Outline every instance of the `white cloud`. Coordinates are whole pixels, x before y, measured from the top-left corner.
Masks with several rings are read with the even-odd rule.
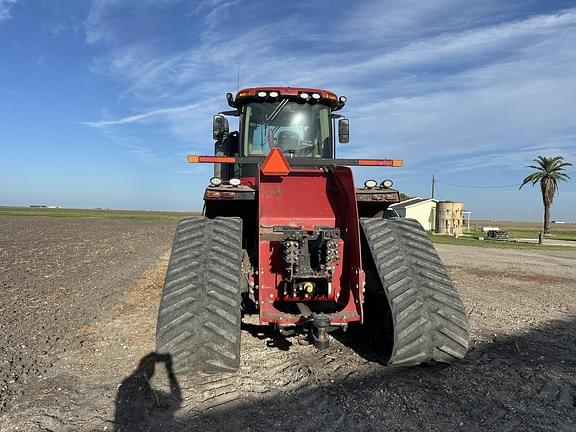
[[[392,70],[401,70],[415,66],[430,65],[440,62],[455,63],[467,62],[475,63],[490,51],[499,51],[514,48],[518,49],[528,44],[533,45],[532,39],[540,40],[548,36],[557,37],[566,29],[574,28],[576,24],[576,12],[569,11],[561,14],[531,17],[526,20],[455,33],[444,34],[431,38],[411,43],[391,52],[381,54],[365,61],[344,67],[333,68],[330,72],[342,75],[357,71],[366,74],[374,71],[385,72]]]
[[[0,0],[0,22],[8,20],[12,18],[13,17],[12,12],[12,7],[19,1],[17,0]]]
[[[199,105],[191,104],[182,106],[157,109],[146,112],[141,114],[133,115],[113,120],[87,121],[80,123],[85,125],[98,128],[136,123],[160,119],[172,116],[176,114],[184,113],[192,111],[199,107],[197,106]]]
[[[347,95],[350,101],[346,111],[352,120],[352,145],[342,149],[343,154],[395,157],[403,157],[413,165],[455,157],[463,159],[455,169],[511,164],[515,158],[533,158],[526,150],[565,149],[574,142],[576,78],[570,72],[576,69],[573,48],[576,44],[576,10],[504,20],[511,12],[499,2],[487,2],[451,15],[456,2],[428,1],[425,7],[411,7],[404,2],[392,1],[350,6],[350,15],[330,28],[321,30],[306,16],[279,17],[272,22],[264,20],[239,28],[229,28],[231,21],[214,20],[214,11],[233,10],[235,1],[211,0],[200,3],[195,13],[203,19],[200,32],[190,46],[176,50],[167,50],[154,43],[154,39],[115,45],[95,63],[94,70],[125,83],[124,98],[135,105],[169,103],[199,106],[194,112],[156,110],[118,120],[86,122],[93,126],[111,126],[153,119],[163,123],[168,132],[182,141],[197,145],[207,133],[210,114],[224,108],[223,93],[236,88],[236,63],[241,64],[241,87],[270,84],[326,87]],[[114,3],[110,0],[101,0],[96,3]]]
[[[324,82],[340,86],[360,77],[373,78],[377,73],[385,79],[386,75],[402,73],[427,67],[455,65],[460,68],[474,66],[478,63],[491,63],[495,54],[500,59],[509,59],[522,53],[523,49],[536,46],[541,41],[551,38],[570,37],[576,23],[576,12],[568,11],[562,14],[531,17],[526,20],[455,33],[442,34],[438,36],[401,45],[391,49],[372,48],[361,57],[353,52],[311,53],[304,55],[276,50],[276,46],[281,40],[281,35],[298,26],[292,18],[270,24],[262,24],[235,36],[231,39],[220,40],[208,29],[201,36],[210,42],[179,51],[161,54],[147,42],[129,44],[113,50],[99,62],[98,68],[130,83],[132,90],[157,91],[163,89],[164,93],[180,93],[181,86],[203,84],[219,81],[228,74],[227,81],[233,82],[232,67],[236,61],[241,63],[242,75],[249,84],[265,80],[283,83],[301,83]],[[242,60],[242,54],[251,52],[257,53],[261,61],[248,63]],[[334,45],[346,36],[334,35]]]
[[[484,170],[488,168],[500,167],[512,171],[526,171],[525,166],[531,164],[536,155],[541,155],[547,157],[553,157],[558,155],[562,155],[566,161],[576,161],[576,150],[573,146],[562,144],[559,145],[552,143],[546,145],[532,146],[519,149],[504,149],[485,154],[473,156],[464,156],[455,160],[441,162],[436,164],[436,167],[446,173],[455,173],[473,170]]]

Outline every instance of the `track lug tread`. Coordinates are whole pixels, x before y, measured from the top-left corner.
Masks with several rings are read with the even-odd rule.
[[[177,225],[159,312],[156,338],[157,352],[171,354],[174,370],[185,376],[195,371],[214,372],[230,372],[239,369],[240,353],[240,281],[242,258],[242,222],[240,218],[217,218],[196,217],[181,220]]]
[[[467,315],[462,301],[433,245],[418,222],[410,219],[391,219],[361,218],[361,226],[370,250],[391,315],[392,329],[387,329],[392,346],[385,360],[388,364],[403,365],[411,365],[435,362],[452,362],[463,358],[468,347],[469,332]]]

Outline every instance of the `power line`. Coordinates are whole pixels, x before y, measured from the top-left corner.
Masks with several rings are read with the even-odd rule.
[[[431,181],[428,181],[428,182],[424,187],[420,189],[418,193],[415,194],[415,196],[420,196],[423,191],[428,190],[431,184]]]
[[[479,189],[492,189],[503,188],[518,187],[521,185],[520,184],[498,185],[486,186],[466,185],[462,185],[445,182],[440,180],[436,179],[436,183],[440,183],[451,186],[456,187],[468,188]]]
[[[435,190],[435,199],[442,201],[440,200],[442,200],[440,192],[438,187],[436,183]],[[437,179],[436,182],[437,183],[438,183]]]

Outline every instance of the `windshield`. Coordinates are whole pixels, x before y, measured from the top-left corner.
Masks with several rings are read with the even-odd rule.
[[[252,156],[268,154],[271,147],[275,146],[281,148],[287,157],[324,157],[328,158],[332,156],[332,145],[330,137],[330,108],[321,104],[300,103],[286,99],[276,102],[250,103],[245,106],[244,127],[244,154]]]

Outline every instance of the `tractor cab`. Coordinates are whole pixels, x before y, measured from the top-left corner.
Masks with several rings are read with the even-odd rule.
[[[233,156],[247,158],[262,162],[269,154],[273,148],[281,149],[285,157],[291,160],[292,165],[297,166],[300,158],[332,159],[335,155],[335,143],[334,132],[336,119],[338,118],[339,142],[348,143],[348,120],[333,112],[342,109],[347,99],[342,95],[339,99],[334,93],[323,90],[304,88],[272,87],[270,88],[252,88],[239,91],[234,99],[231,93],[226,94],[228,103],[235,110],[223,112],[214,116],[213,127],[213,135],[216,142],[215,155],[220,156]],[[215,175],[224,179],[235,177],[254,177],[257,166],[236,164],[226,167],[216,164]],[[239,132],[229,132],[229,124],[226,116],[239,116]]]
[[[347,98],[326,90],[307,88],[277,87],[260,87],[241,90],[237,94],[227,93],[226,97],[228,104],[233,110],[221,112],[213,117],[213,137],[215,141],[215,156],[190,156],[188,161],[194,163],[201,162],[214,163],[214,176],[205,192],[206,214],[210,216],[221,213],[220,206],[231,207],[222,201],[237,200],[237,206],[244,206],[240,201],[256,200],[257,184],[262,174],[267,174],[262,169],[272,153],[281,153],[287,172],[303,170],[308,173],[315,170],[330,171],[339,166],[402,166],[402,160],[378,159],[341,159],[336,157],[336,142],[343,144],[349,143],[349,120],[337,112],[345,106]],[[380,181],[368,180],[355,191],[360,217],[382,217],[389,204],[399,202],[399,192],[392,188],[392,180],[386,179]],[[228,117],[237,117],[239,130],[230,132]]]

